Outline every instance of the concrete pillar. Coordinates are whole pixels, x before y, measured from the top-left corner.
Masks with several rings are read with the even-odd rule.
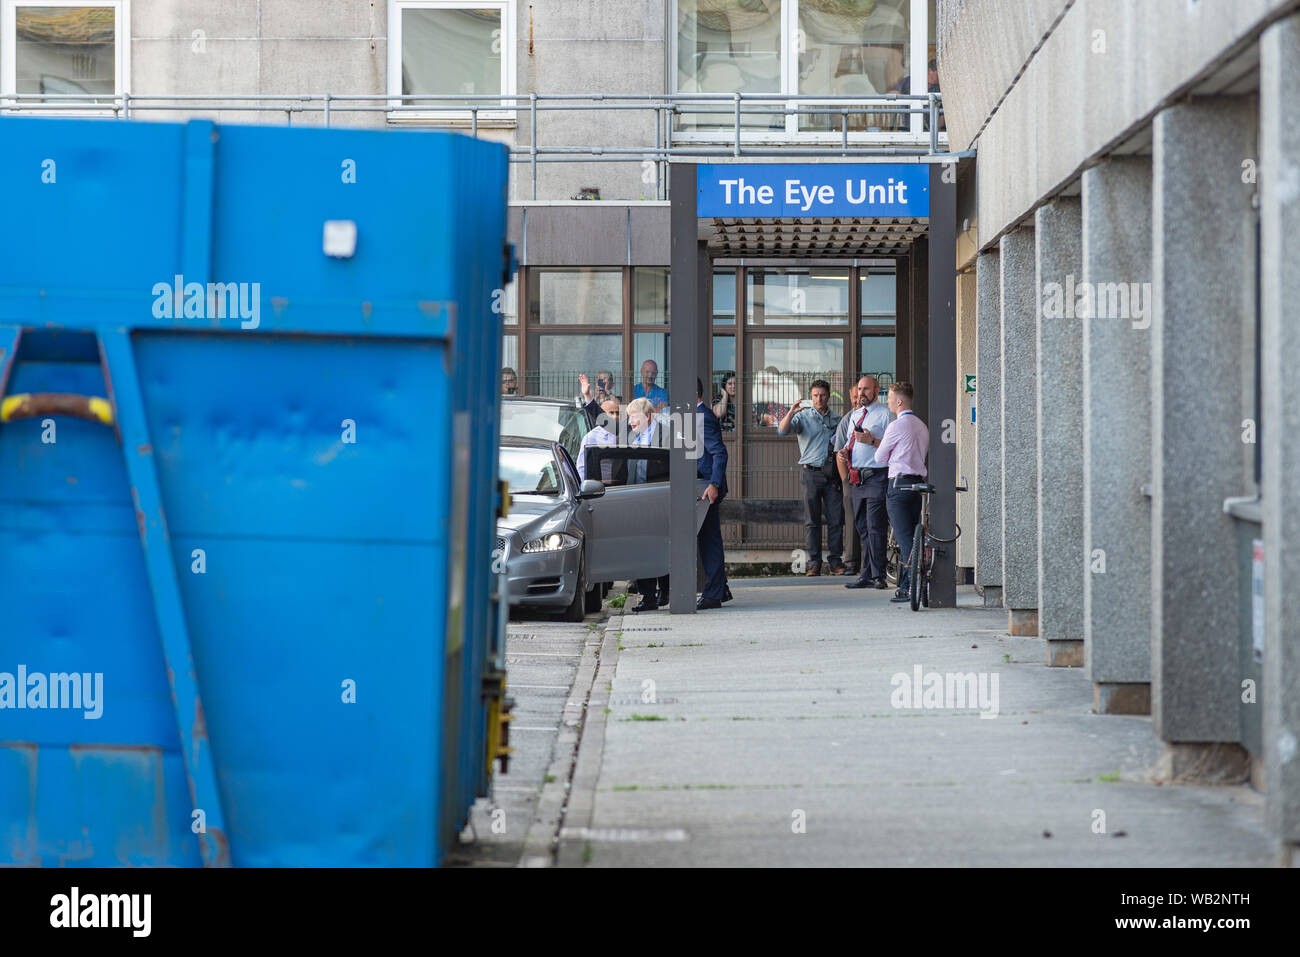
[[[1300,17],[1295,14],[1267,28],[1260,41],[1260,165],[1262,413],[1261,424],[1264,598],[1263,711],[1264,757],[1268,821],[1281,843],[1283,863],[1300,867],[1300,694],[1300,569],[1300,441],[1300,324],[1295,315],[1300,300],[1300,192],[1295,185],[1300,172]]]
[[[1036,268],[1039,311],[1036,347],[1038,394],[1038,590],[1039,634],[1046,639],[1048,666],[1082,666],[1084,662],[1083,633],[1083,592],[1086,569],[1083,546],[1083,454],[1080,439],[1083,423],[1082,324],[1072,309],[1065,309],[1065,295],[1082,278],[1081,209],[1078,197],[1063,197],[1037,209],[1035,217]]]
[[[1244,773],[1249,758],[1240,743],[1239,564],[1235,559],[1236,521],[1223,511],[1224,499],[1245,493],[1253,476],[1252,447],[1243,443],[1242,419],[1253,414],[1253,390],[1244,363],[1253,365],[1255,250],[1254,184],[1242,183],[1242,159],[1257,152],[1256,105],[1254,98],[1200,98],[1160,111],[1154,122],[1152,257],[1154,304],[1151,317],[1152,442],[1151,705],[1154,732],[1166,742],[1171,772],[1185,780],[1182,768],[1194,769],[1198,778],[1218,781]]]
[[[978,254],[976,262],[977,400],[978,461],[976,495],[976,585],[982,590],[986,607],[1002,607],[1002,452],[1001,419],[1001,324],[999,251],[995,248]]]
[[[1003,603],[1009,611],[1009,632],[1014,635],[1037,635],[1038,568],[1037,525],[1037,388],[1036,347],[1037,301],[1035,282],[1035,242],[1033,229],[1021,227],[1008,232],[1000,241],[1002,451]]]
[[[965,570],[973,569],[976,562],[976,501],[978,452],[976,423],[972,421],[971,404],[977,393],[966,392],[966,376],[977,376],[976,274],[972,269],[957,276],[957,368],[956,383],[957,415],[957,482],[960,487],[963,477],[970,491],[956,495],[957,521],[963,532],[956,544],[959,582],[968,580]]]
[[[1076,310],[1090,313],[1083,323],[1084,425],[1084,546],[1089,570],[1084,581],[1084,641],[1088,675],[1094,686],[1094,708],[1099,713],[1150,713],[1151,523],[1150,329],[1138,321],[1113,314],[1122,312],[1118,283],[1145,296],[1151,281],[1151,160],[1146,157],[1120,157],[1085,170],[1082,181],[1083,287],[1076,292]]]

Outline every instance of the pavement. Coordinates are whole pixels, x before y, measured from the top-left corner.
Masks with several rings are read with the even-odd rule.
[[[581,674],[584,655],[598,645],[606,613],[591,615],[581,624],[556,621],[544,615],[525,611],[513,613],[507,629],[506,648],[507,695],[514,700],[510,736],[512,753],[507,772],[494,774],[490,799],[481,799],[471,810],[470,823],[446,861],[449,866],[533,866],[550,864],[578,744],[583,706],[582,700],[571,702],[570,694]],[[584,687],[590,688],[591,677],[587,674]]]
[[[539,665],[520,656],[511,682],[556,686],[546,712],[579,740],[575,752],[553,747],[549,765],[555,813],[535,814],[520,862],[569,866],[1269,866],[1276,862],[1263,823],[1263,797],[1246,786],[1185,786],[1159,782],[1151,771],[1162,751],[1148,717],[1094,715],[1084,669],[1047,668],[1042,639],[1008,636],[1006,611],[981,607],[972,587],[961,588],[957,609],[913,611],[888,602],[890,591],[846,591],[841,578],[732,580],[735,600],[722,609],[689,616],[615,614],[584,638],[538,628],[534,639],[512,638],[508,648],[576,648],[582,657]],[[540,760],[518,758],[508,777],[538,779]],[[959,699],[967,684],[948,675],[967,675],[984,696]],[[930,696],[909,694],[918,670]],[[567,695],[558,690],[567,673],[574,678]]]

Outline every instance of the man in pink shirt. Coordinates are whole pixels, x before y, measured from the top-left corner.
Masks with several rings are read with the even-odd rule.
[[[897,417],[886,429],[876,450],[876,462],[887,463],[889,485],[886,497],[886,508],[901,554],[902,568],[898,589],[891,602],[909,601],[909,578],[908,566],[915,528],[920,516],[921,498],[919,493],[903,489],[914,483],[923,483],[927,475],[926,461],[929,441],[928,427],[911,411],[914,392],[912,384],[899,381],[890,386],[888,403],[890,409]]]

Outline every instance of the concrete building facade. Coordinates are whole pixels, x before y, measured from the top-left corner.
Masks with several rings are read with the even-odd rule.
[[[978,420],[979,499],[975,580],[1017,620],[1032,593],[1047,665],[1082,665],[1101,713],[1150,713],[1153,732],[1166,744],[1160,772],[1172,781],[1252,781],[1265,795],[1282,862],[1300,862],[1300,710],[1300,612],[1291,583],[1300,569],[1300,530],[1296,526],[1295,363],[1300,357],[1294,301],[1297,273],[1296,105],[1300,96],[1300,14],[1295,3],[1090,0],[940,0],[939,68],[953,149],[977,150],[973,176],[962,181],[974,239],[959,246],[958,268],[975,271],[980,372],[1000,364],[1000,393]],[[1037,464],[1037,552],[1013,509],[1028,501],[1020,487]],[[982,493],[997,485],[1001,508]]]

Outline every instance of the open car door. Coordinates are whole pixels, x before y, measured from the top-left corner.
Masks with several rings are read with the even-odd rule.
[[[668,527],[670,488],[668,477],[668,450],[655,448],[588,447],[586,475],[612,477],[603,496],[582,501],[579,506],[579,515],[585,529],[586,573],[589,581],[599,582],[657,577],[668,574],[670,565]],[[700,527],[709,506],[707,501],[697,504],[696,529]],[[702,494],[708,482],[696,479],[696,497]]]

